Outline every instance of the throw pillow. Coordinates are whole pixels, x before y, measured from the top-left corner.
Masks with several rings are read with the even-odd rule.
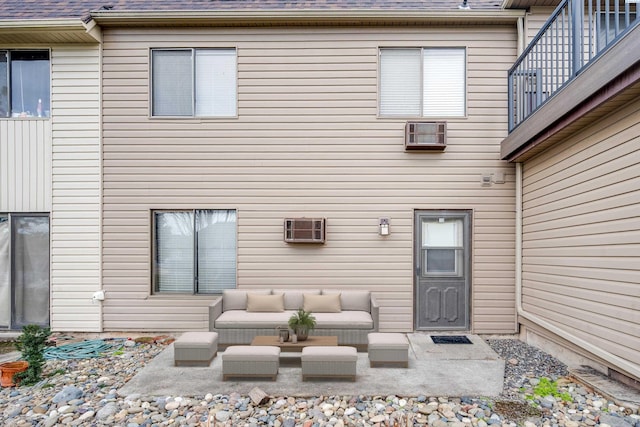
[[[284,311],[284,294],[266,295],[247,293],[247,312],[280,312]]]
[[[320,313],[324,312],[329,313],[336,313],[341,312],[340,294],[326,295],[321,295],[303,294],[303,309],[306,311]]]
[[[368,291],[340,290],[331,290],[322,290],[323,295],[338,293],[340,294],[341,308],[344,311],[370,311],[370,307],[371,293]]]

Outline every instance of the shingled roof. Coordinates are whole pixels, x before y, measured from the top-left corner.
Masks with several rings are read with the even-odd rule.
[[[277,11],[334,10],[338,11],[353,10],[402,10],[443,11],[457,10],[462,0],[300,0],[296,1],[292,0],[0,0],[0,20],[58,19],[67,18],[87,19],[93,11],[135,12],[182,11],[231,11],[266,10]],[[501,0],[467,0],[473,10],[500,10]]]

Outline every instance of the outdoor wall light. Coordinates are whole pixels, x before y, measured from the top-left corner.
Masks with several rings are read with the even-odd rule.
[[[381,218],[379,218],[379,235],[384,236],[386,236],[390,234],[390,230],[389,226],[390,226],[389,222],[389,218],[385,217]]]

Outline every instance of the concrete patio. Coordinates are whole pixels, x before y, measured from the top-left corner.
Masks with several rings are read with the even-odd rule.
[[[409,359],[409,368],[382,367],[370,368],[366,351],[358,353],[356,382],[336,380],[301,381],[300,353],[283,353],[276,382],[257,379],[249,379],[222,381],[221,352],[208,367],[173,367],[173,344],[157,356],[124,386],[118,392],[122,396],[136,393],[162,396],[220,394],[235,392],[246,394],[255,387],[259,387],[268,394],[289,396],[338,395],[387,395],[416,396],[420,395],[435,396],[496,396],[503,390],[504,362],[478,335],[466,335],[473,344],[434,344],[428,334],[414,333],[406,335],[410,340]]]

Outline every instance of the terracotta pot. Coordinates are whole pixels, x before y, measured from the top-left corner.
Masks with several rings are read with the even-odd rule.
[[[13,381],[14,375],[27,369],[29,365],[27,361],[17,361],[13,362],[8,362],[0,364],[0,385],[3,387],[8,387],[17,385]]]

